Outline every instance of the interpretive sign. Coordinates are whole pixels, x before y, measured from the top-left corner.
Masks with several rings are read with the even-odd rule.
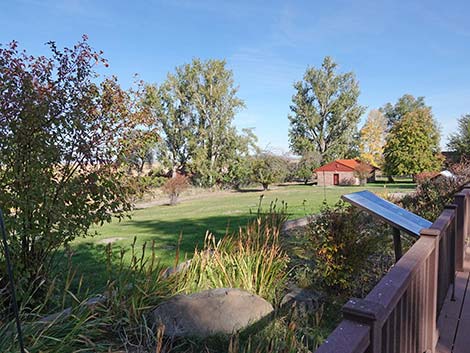
[[[368,191],[361,191],[355,193],[343,195],[342,199],[384,221],[393,227],[393,234],[395,258],[397,262],[402,257],[402,249],[400,231],[402,231],[414,237],[419,237],[421,229],[429,228],[433,223],[390,202],[383,199]]]

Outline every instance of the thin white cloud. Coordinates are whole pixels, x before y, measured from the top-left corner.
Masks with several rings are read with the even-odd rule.
[[[392,1],[377,1],[364,3],[364,1],[351,1],[329,7],[326,13],[316,13],[313,5],[310,10],[302,9],[292,2],[285,3],[279,14],[278,25],[278,32],[275,34],[279,44],[289,45],[294,46],[303,45],[314,42],[353,34],[366,35],[379,35],[383,33],[391,23],[389,17],[395,12]]]
[[[229,64],[237,75],[243,78],[243,80],[256,84],[257,88],[261,90],[275,90],[279,88],[291,87],[294,81],[299,80],[305,69],[305,66],[293,63],[285,59],[268,49],[259,48],[244,48],[235,52],[228,60]]]

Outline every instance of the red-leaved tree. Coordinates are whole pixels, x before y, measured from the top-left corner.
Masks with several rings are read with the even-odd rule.
[[[115,78],[100,79],[96,71],[96,65],[108,65],[101,52],[93,51],[85,37],[73,47],[59,50],[54,42],[50,42],[51,55],[35,57],[19,50],[17,41],[0,47],[0,206],[4,212],[16,269],[24,279],[30,280],[44,274],[54,251],[77,237],[87,235],[91,225],[111,220],[112,216],[122,217],[132,206],[130,200],[136,189],[119,162],[126,149],[126,137],[140,125],[142,115],[133,104],[136,100],[127,92],[122,89]]]

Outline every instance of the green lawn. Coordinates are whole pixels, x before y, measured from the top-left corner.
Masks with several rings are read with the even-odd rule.
[[[250,212],[256,212],[261,196],[264,195],[262,204],[264,208],[269,208],[270,203],[276,200],[279,208],[283,200],[286,204],[290,219],[294,219],[318,212],[325,198],[330,205],[337,202],[342,194],[368,189],[376,193],[397,192],[406,192],[414,189],[414,185],[409,183],[387,184],[370,184],[365,187],[321,187],[306,185],[300,185],[278,186],[266,192],[255,190],[248,190],[240,192],[222,192],[205,195],[195,199],[184,201],[175,206],[161,205],[133,211],[131,219],[119,222],[115,221],[95,229],[99,234],[93,238],[79,239],[72,244],[74,251],[73,260],[80,272],[84,272],[88,287],[99,289],[104,285],[105,258],[103,241],[110,238],[123,238],[113,243],[113,248],[117,253],[120,248],[128,249],[136,236],[136,246],[141,247],[144,242],[155,241],[156,252],[162,263],[167,266],[173,264],[178,237],[182,233],[181,252],[181,259],[192,254],[196,246],[201,246],[207,230],[218,236],[224,235],[227,229],[234,230],[243,225],[253,216]]]

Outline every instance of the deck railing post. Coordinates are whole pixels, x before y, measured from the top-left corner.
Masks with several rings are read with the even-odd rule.
[[[447,241],[451,240],[449,245],[450,249],[450,273],[449,273],[452,286],[452,296],[451,300],[454,301],[455,299],[455,283],[457,263],[456,257],[457,243],[459,215],[458,212],[458,204],[450,204],[445,206],[445,209],[453,210],[454,214],[454,218],[452,227],[451,238]]]
[[[370,344],[368,352],[373,353],[380,353],[382,346],[382,327],[385,315],[385,308],[380,304],[364,299],[351,298],[342,308],[343,317],[348,320],[367,325],[370,327]]]
[[[465,202],[465,208],[463,228],[463,240],[462,238],[463,243],[462,256],[463,258],[462,263],[463,263],[462,267],[466,266],[465,258],[466,252],[465,252],[467,244],[468,239],[470,236],[470,184],[467,184],[462,191],[465,195],[464,204]],[[464,270],[468,271],[468,269],[469,268],[465,269],[461,269]]]
[[[462,271],[463,269],[465,246],[465,240],[468,229],[467,204],[467,200],[468,194],[470,190],[466,189],[461,192],[457,193],[455,196],[454,202],[457,206],[457,224],[456,237],[455,258],[456,262],[455,265],[457,271]]]
[[[431,237],[434,241],[434,249],[430,255],[429,260],[429,268],[427,292],[426,294],[428,298],[428,307],[424,309],[427,311],[429,320],[426,324],[426,334],[427,342],[425,342],[425,347],[433,347],[431,352],[435,352],[435,348],[439,337],[439,333],[437,327],[437,307],[438,285],[439,252],[440,230],[431,228],[421,230],[420,237]]]
[[[470,235],[470,184],[466,184],[462,190],[466,195],[466,210],[465,219],[467,224],[466,231],[467,231],[464,235],[464,236],[465,241]]]

